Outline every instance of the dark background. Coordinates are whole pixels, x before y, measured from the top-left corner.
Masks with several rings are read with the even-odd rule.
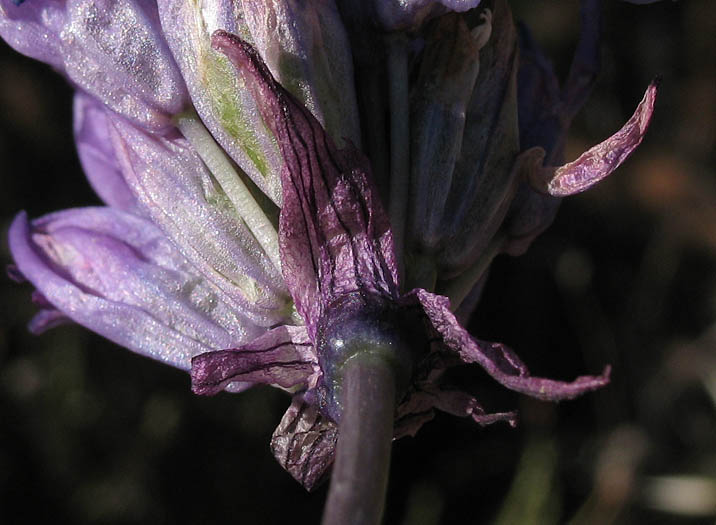
[[[519,407],[523,421],[515,431],[502,424],[484,428],[441,414],[416,436],[395,442],[386,524],[521,523],[713,523],[716,516],[716,166],[716,2],[697,0],[638,6],[607,0],[602,76],[591,99],[574,124],[566,156],[570,160],[620,127],[632,112],[654,74],[664,76],[653,124],[642,146],[610,180],[587,193],[565,200],[554,225],[522,258],[498,258],[470,330],[481,338],[503,341],[516,349],[535,374],[566,379],[614,365],[612,385],[603,391],[559,405],[538,402],[501,390],[477,368],[465,375],[477,379],[484,404],[495,411]],[[326,487],[308,495],[272,460],[267,441],[289,401],[283,393],[262,386],[244,394],[201,398],[191,395],[186,374],[132,354],[77,326],[65,326],[34,338],[24,328],[33,313],[29,288],[0,278],[0,523],[26,523],[33,519],[61,524],[214,523],[318,523]],[[14,214],[24,208],[33,218],[51,211],[98,202],[81,174],[71,136],[71,89],[49,68],[25,58],[0,43],[0,228],[4,234]],[[565,74],[578,30],[577,1],[513,2],[516,17],[527,21],[554,60],[558,71]],[[0,246],[0,263],[10,262],[5,241]]]

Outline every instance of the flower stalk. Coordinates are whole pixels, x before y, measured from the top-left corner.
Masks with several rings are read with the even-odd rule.
[[[380,523],[384,508],[393,435],[393,423],[396,405],[396,381],[393,365],[385,359],[367,352],[358,354],[344,365],[344,376],[342,398],[343,413],[339,427],[339,435],[328,497],[323,516],[323,525],[374,525]]]

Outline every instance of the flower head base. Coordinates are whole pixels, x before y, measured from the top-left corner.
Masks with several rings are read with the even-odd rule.
[[[279,376],[291,376],[291,387],[302,372],[305,391],[298,395],[301,402],[318,404],[324,430],[341,420],[340,396],[342,365],[349,359],[373,357],[391,362],[403,386],[399,394],[399,419],[396,435],[413,434],[424,421],[424,413],[434,407],[472,417],[482,425],[503,419],[514,423],[514,414],[485,414],[469,396],[439,391],[435,361],[447,367],[463,363],[478,363],[502,385],[545,400],[567,399],[604,385],[608,380],[608,368],[602,376],[578,378],[573,384],[532,377],[516,355],[503,345],[475,341],[459,324],[449,309],[449,300],[421,289],[400,295],[392,239],[381,203],[376,197],[366,162],[352,146],[339,151],[312,115],[277,83],[252,47],[233,35],[217,31],[213,38],[214,46],[226,53],[241,73],[248,77],[263,116],[276,135],[285,163],[282,178],[284,200],[280,219],[280,243],[284,277],[305,324],[310,347],[295,339],[266,339],[263,352],[255,346],[197,356],[193,359],[192,378],[195,391],[208,394],[234,381],[272,382]],[[292,473],[302,472],[300,481],[310,488],[326,474],[313,463],[315,451],[292,460]],[[316,456],[323,466],[330,454],[323,450]],[[277,450],[292,455],[285,447],[273,446]],[[286,441],[283,435],[274,436],[274,440]]]
[[[504,387],[544,400],[569,399],[607,384],[610,371],[566,382],[534,377],[510,348],[472,338],[457,319],[469,313],[491,260],[499,253],[520,253],[551,221],[559,198],[587,189],[611,173],[641,142],[652,115],[657,86],[652,83],[634,115],[618,133],[570,163],[558,167],[567,124],[588,94],[595,73],[598,18],[595,0],[584,0],[582,37],[566,87],[560,90],[546,61],[524,30],[519,41],[506,0],[477,8],[479,1],[337,2],[306,3],[293,1],[196,3],[183,0],[159,0],[157,4],[126,0],[107,6],[99,0],[0,2],[0,35],[19,51],[54,65],[76,85],[75,132],[80,156],[91,183],[109,207],[62,211],[31,222],[20,213],[10,229],[10,246],[20,274],[37,288],[36,298],[42,309],[32,324],[37,332],[69,318],[131,349],[191,372],[193,391],[203,394],[240,390],[256,382],[274,385],[293,393],[293,400],[272,438],[272,450],[283,466],[309,490],[326,477],[332,462],[342,414],[343,376],[350,362],[377,360],[396,376],[394,438],[414,434],[439,409],[485,425],[500,421],[516,424],[515,412],[488,413],[469,393],[445,389],[440,380],[448,368],[476,363]],[[409,117],[406,134],[396,122],[394,151],[404,144],[412,151],[407,168],[409,186],[383,207],[369,161],[358,148],[361,140],[349,38],[341,17],[381,32],[409,31],[399,38],[414,40],[415,76],[399,70],[392,84],[412,79]],[[403,42],[392,51],[407,69],[407,47]],[[361,76],[376,72],[358,59]],[[115,16],[99,16],[106,6]]]

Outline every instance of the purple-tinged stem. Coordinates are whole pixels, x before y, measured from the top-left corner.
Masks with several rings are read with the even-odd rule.
[[[357,355],[345,363],[341,400],[342,409],[335,463],[333,469],[328,497],[322,521],[322,525],[378,525],[382,517],[387,486],[394,421],[396,390],[396,381],[394,369],[386,360],[376,356]]]

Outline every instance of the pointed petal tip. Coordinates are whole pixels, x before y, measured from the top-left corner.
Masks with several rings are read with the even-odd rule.
[[[212,48],[218,51],[224,52],[227,47],[231,47],[235,44],[246,44],[242,39],[237,36],[222,29],[217,29],[211,36],[211,42]]]
[[[577,159],[558,168],[550,167],[542,169],[540,174],[530,179],[536,190],[557,197],[564,197],[583,192],[600,182],[616,170],[633,152],[641,144],[650,125],[661,80],[659,75],[648,86],[641,101],[633,114],[620,130],[604,141],[585,152]]]
[[[28,331],[33,335],[38,336],[51,329],[62,325],[72,323],[71,319],[62,312],[53,308],[40,310],[31,320],[27,326]]]
[[[242,69],[247,66],[247,62],[255,61],[257,65],[264,65],[263,61],[254,47],[239,36],[221,29],[214,31],[211,37],[211,45],[213,49],[227,56],[236,67]],[[268,68],[264,66],[268,74]]]

